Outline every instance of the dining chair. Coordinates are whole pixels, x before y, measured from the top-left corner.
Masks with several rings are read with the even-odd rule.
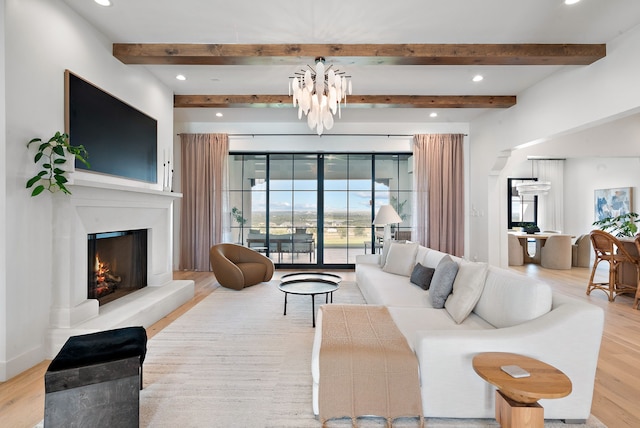
[[[524,263],[524,250],[519,240],[516,236],[512,234],[508,234],[508,262],[509,266],[522,266]]]
[[[542,267],[550,269],[571,269],[572,265],[572,239],[570,235],[560,234],[553,234],[547,238],[545,244],[541,247],[540,262]]]
[[[603,290],[608,296],[609,301],[613,301],[618,294],[629,293],[634,293],[636,299],[633,306],[636,307],[638,302],[638,284],[634,287],[618,283],[618,271],[622,263],[630,263],[636,266],[637,274],[637,281],[640,282],[640,259],[633,256],[626,250],[622,242],[612,235],[602,230],[593,230],[590,234],[592,244],[595,254],[595,258],[586,294],[589,295],[593,289],[598,289]],[[609,267],[608,282],[594,282],[594,279],[598,265],[601,261],[605,261],[609,263]]]
[[[394,235],[394,239],[397,240],[411,240],[411,231],[396,231]]]
[[[572,266],[579,267],[590,267],[591,245],[590,234],[584,234],[578,237],[572,246]]]

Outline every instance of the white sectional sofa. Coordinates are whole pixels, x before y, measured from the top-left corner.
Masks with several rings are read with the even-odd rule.
[[[484,265],[485,273],[479,280],[481,293],[477,302],[472,302],[472,312],[458,324],[446,307],[441,309],[433,308],[429,292],[410,282],[410,277],[387,272],[379,264],[381,255],[363,255],[356,259],[356,281],[367,303],[387,306],[392,317],[418,358],[419,364],[423,412],[425,417],[480,418],[491,418],[495,417],[494,388],[479,377],[472,368],[472,357],[481,352],[514,352],[535,358],[559,368],[572,380],[573,392],[565,398],[540,401],[547,419],[562,419],[568,422],[583,422],[590,414],[596,368],[604,321],[603,311],[597,306],[552,292],[550,285],[509,270]],[[319,355],[322,333],[322,319],[319,311],[312,354],[313,412],[318,415]],[[469,273],[482,266],[450,256],[459,266],[453,291],[447,300],[469,282]],[[446,254],[419,246],[411,265],[416,263],[435,269]]]

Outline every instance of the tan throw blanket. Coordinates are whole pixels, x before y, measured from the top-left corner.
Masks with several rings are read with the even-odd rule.
[[[322,312],[322,339],[319,356],[320,375],[319,388],[319,417],[323,425],[331,418],[350,417],[355,427],[357,416],[380,416],[386,418],[388,427],[397,417],[419,417],[421,427],[423,422],[417,358],[404,337],[395,324],[386,307],[367,305],[324,305],[319,308]]]

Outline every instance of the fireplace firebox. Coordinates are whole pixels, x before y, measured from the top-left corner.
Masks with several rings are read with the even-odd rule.
[[[100,305],[107,303],[142,288],[147,285],[147,229],[109,232],[92,234],[88,234],[88,299],[97,299]]]

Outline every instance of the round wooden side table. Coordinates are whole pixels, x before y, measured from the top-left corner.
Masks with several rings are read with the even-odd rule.
[[[552,366],[536,359],[517,354],[497,352],[478,353],[473,359],[473,368],[480,377],[497,388],[495,400],[496,419],[503,428],[512,427],[544,428],[544,409],[536,402],[540,399],[562,398],[570,394],[572,390],[572,385],[570,380],[563,372]],[[529,377],[515,378],[502,371],[501,367],[507,365],[516,365],[531,373]]]

